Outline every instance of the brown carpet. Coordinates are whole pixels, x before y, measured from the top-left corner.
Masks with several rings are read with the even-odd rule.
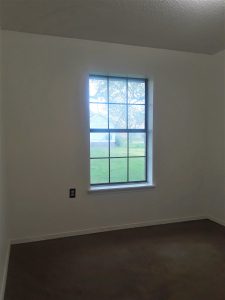
[[[109,300],[113,299],[120,300],[225,300],[225,228],[209,221],[201,221],[189,222],[102,233],[76,237],[16,245],[12,247],[11,251],[5,300]]]

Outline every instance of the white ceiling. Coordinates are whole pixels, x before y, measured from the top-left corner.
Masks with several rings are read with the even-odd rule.
[[[3,29],[34,33],[53,35],[76,38],[152,47],[212,54],[224,49],[225,31],[224,17],[225,5],[225,0],[2,0],[1,15],[2,23],[1,25]]]

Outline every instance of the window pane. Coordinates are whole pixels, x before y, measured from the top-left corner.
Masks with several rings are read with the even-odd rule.
[[[91,75],[89,78],[89,99],[90,121],[90,170],[91,184],[101,184],[135,182],[146,181],[146,146],[145,110],[146,100],[146,84],[145,79],[122,78],[98,76]],[[129,133],[129,129],[142,129],[140,130],[133,130]]]
[[[145,181],[145,158],[129,158],[129,181]]]
[[[92,104],[91,102],[90,107],[90,128],[100,129],[101,128],[108,128],[108,105],[106,104]]]
[[[92,102],[107,102],[107,79],[101,78],[92,78],[92,76],[89,80],[89,101]]]
[[[110,182],[127,182],[127,158],[113,158],[111,159],[110,160]]]
[[[116,103],[126,103],[126,94],[127,96],[126,87],[126,80],[122,79],[109,79],[109,102]]]
[[[118,133],[111,133],[110,136],[110,156],[113,157],[120,157],[127,156],[127,133],[120,133],[116,132]]]
[[[145,156],[146,154],[146,147],[145,143],[146,139],[145,133],[129,133],[129,156]]]
[[[109,134],[107,133],[90,133],[90,153],[91,157],[108,157],[109,155]]]
[[[131,129],[144,129],[145,127],[145,106],[143,105],[128,105],[128,128]]]
[[[144,104],[145,102],[145,82],[143,81],[135,81],[129,80],[128,83],[128,103],[137,104]]]
[[[91,159],[91,184],[109,183],[109,160],[107,159]]]
[[[125,129],[126,127],[127,113],[126,109],[126,105],[112,104],[110,104],[109,107],[109,128],[112,129]]]

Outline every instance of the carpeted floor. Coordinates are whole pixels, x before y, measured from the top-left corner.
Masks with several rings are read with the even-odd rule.
[[[208,220],[173,224],[117,231],[39,242],[17,245],[13,246],[11,250],[5,300],[117,300],[225,300],[225,228],[209,221]]]

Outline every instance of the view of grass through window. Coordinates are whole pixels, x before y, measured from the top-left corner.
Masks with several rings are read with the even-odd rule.
[[[100,76],[93,76],[89,77],[89,96],[90,118],[90,164],[91,184],[113,184],[120,183],[143,182],[147,181],[147,143],[146,100],[147,80],[143,79],[123,78]]]

